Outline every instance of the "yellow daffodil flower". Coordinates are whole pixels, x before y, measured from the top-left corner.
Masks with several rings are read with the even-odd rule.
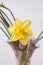
[[[26,45],[28,41],[28,37],[32,36],[34,34],[30,28],[31,22],[30,20],[26,20],[23,22],[18,18],[16,18],[14,25],[9,27],[8,30],[11,35],[10,40],[11,42],[19,40],[22,45],[25,46]]]

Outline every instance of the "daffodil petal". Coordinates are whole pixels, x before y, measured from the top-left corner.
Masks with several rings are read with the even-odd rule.
[[[24,46],[26,45],[28,41],[28,37],[24,37],[19,39],[20,43]]]
[[[22,26],[22,21],[18,18],[16,18],[15,23],[16,26]]]
[[[10,37],[10,41],[13,42],[18,40],[18,37],[17,37],[13,35]]]
[[[28,33],[28,36],[33,36],[34,34],[34,33],[30,28],[27,33]]]
[[[25,20],[23,23],[24,28],[29,28],[31,24],[31,21],[29,20]]]
[[[14,26],[10,26],[8,29],[9,33],[12,34],[14,33],[14,29],[15,27]]]

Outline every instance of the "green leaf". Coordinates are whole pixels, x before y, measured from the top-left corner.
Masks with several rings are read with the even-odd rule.
[[[15,20],[15,18],[11,10],[4,5],[2,4],[4,3],[0,4],[0,7],[7,9],[11,14],[14,20]]]
[[[40,38],[41,34],[42,36],[43,31],[43,30],[42,30],[38,37],[36,38]]]
[[[2,19],[4,24],[8,27],[10,26],[6,19],[5,18],[0,11],[1,18],[0,16],[0,19]]]
[[[43,29],[37,38],[36,37],[35,44],[43,38],[42,33],[43,35]]]
[[[4,13],[4,11],[0,9],[0,10],[5,16],[7,18],[11,25],[13,25],[11,21],[8,16]]]
[[[5,31],[4,31],[2,27],[0,27],[0,28],[8,38],[9,40],[9,37]]]
[[[10,34],[6,26],[3,22],[3,21],[0,20],[0,21],[6,30],[9,35],[10,35]]]

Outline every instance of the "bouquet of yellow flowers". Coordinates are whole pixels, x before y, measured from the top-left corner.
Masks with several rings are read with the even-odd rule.
[[[31,21],[29,20],[21,21],[21,19],[17,18],[15,20],[15,18],[11,10],[9,9],[4,5],[2,4],[4,3],[0,4],[0,7],[4,8],[9,11],[14,20],[14,24],[13,25],[11,21],[4,11],[0,8],[0,23],[2,23],[7,32],[8,33],[5,32],[1,26],[0,27],[0,28],[5,34],[8,38],[9,39],[8,44],[10,45],[14,52],[16,57],[17,57],[18,63],[18,65],[30,65],[30,60],[34,51],[36,50],[34,49],[40,48],[36,46],[36,43],[43,38],[42,33],[43,33],[43,29],[42,31],[39,35],[35,40],[30,39],[32,38],[29,39],[29,37],[33,36],[34,34],[34,32],[30,29]],[[10,21],[10,25],[9,23]],[[9,21],[9,22],[8,23],[8,21]]]

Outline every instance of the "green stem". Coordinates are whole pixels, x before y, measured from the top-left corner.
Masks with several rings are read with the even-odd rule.
[[[4,31],[2,27],[0,27],[0,28],[8,38],[9,40],[9,37],[5,31]]]
[[[0,22],[2,23],[6,30],[9,35],[11,34],[9,33],[7,28],[3,22],[1,20]]]
[[[11,25],[13,25],[11,21],[5,13],[0,9],[0,10],[6,17],[9,21]]]
[[[11,14],[14,20],[15,20],[15,18],[11,10],[7,8],[7,7],[2,4],[4,3],[0,4],[0,7],[2,7],[8,10]]]
[[[22,63],[21,61],[19,65],[28,65],[28,62],[26,61],[22,61]],[[30,64],[29,63],[29,65],[30,65]]]

